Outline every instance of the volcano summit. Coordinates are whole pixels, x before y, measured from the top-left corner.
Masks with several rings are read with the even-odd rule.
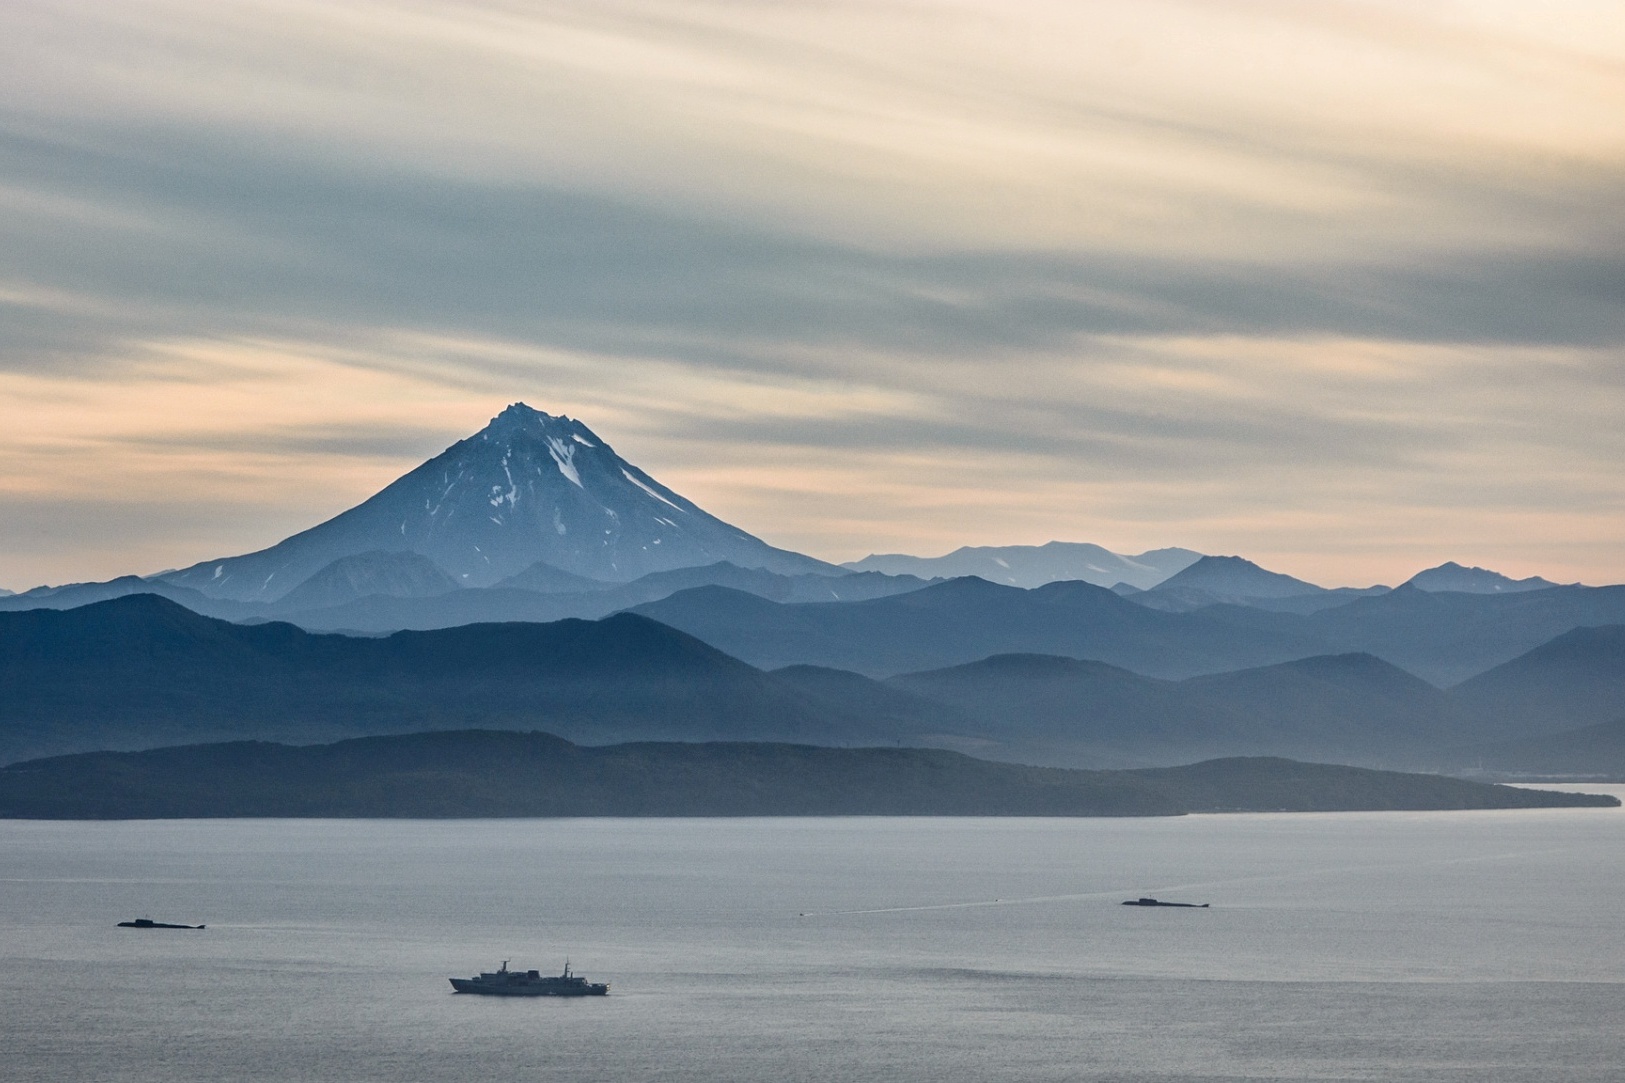
[[[841,571],[815,559],[777,548],[707,513],[626,461],[582,422],[515,404],[508,407],[481,431],[457,443],[354,508],[262,551],[203,563],[160,577],[169,583],[192,588],[214,597],[244,601],[273,601],[336,560],[363,554],[410,553],[428,557],[461,586],[489,586],[540,563],[577,575],[610,582],[630,581],[648,573],[720,562],[790,574]]]

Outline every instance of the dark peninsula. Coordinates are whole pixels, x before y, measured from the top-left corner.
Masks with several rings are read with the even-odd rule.
[[[1614,797],[1518,789],[1450,778],[1262,758],[1227,759],[1156,770],[1086,771],[995,763],[937,749],[819,747],[795,744],[646,742],[592,747],[537,732],[470,730],[362,738],[311,746],[238,742],[62,756],[23,762],[0,769],[0,818],[113,819],[220,817],[376,817],[427,818],[614,816],[807,816],[840,815],[1133,816],[1219,811],[1441,810],[1618,806]]]

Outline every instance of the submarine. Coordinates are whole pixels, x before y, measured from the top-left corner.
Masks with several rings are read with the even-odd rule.
[[[1149,897],[1141,897],[1134,900],[1126,900],[1121,904],[1127,906],[1158,907],[1191,908],[1209,908],[1210,904],[1206,903],[1198,904],[1192,903],[1164,901]]]

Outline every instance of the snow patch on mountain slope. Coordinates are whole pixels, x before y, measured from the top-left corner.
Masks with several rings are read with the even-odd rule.
[[[622,467],[621,473],[629,481],[650,496],[676,510],[683,511],[683,509],[657,492]],[[664,521],[669,523],[669,520],[660,520]]]
[[[551,455],[561,474],[578,487],[584,489],[578,470],[572,462],[576,449],[575,445],[566,443],[558,437],[547,436],[547,445]]]

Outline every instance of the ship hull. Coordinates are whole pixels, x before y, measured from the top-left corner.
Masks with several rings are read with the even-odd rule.
[[[138,920],[118,923],[117,927],[124,928],[153,929],[170,929],[199,930],[204,929],[205,925],[191,926],[191,925],[156,922],[148,920]]]
[[[550,988],[515,984],[502,986],[488,984],[469,979],[454,979],[449,979],[455,992],[491,996],[522,997],[575,997],[607,995],[608,985],[594,984],[579,988]]]

